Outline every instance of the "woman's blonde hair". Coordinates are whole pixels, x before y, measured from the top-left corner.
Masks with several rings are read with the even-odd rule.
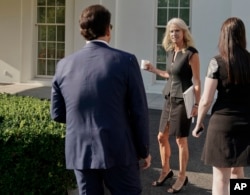
[[[172,24],[176,25],[183,30],[183,39],[185,47],[186,48],[190,46],[194,47],[194,42],[190,32],[187,25],[186,24],[182,19],[178,18],[173,18],[167,23],[166,28],[165,34],[162,43],[162,45],[166,51],[172,50],[174,49],[174,45],[171,40],[170,35],[170,27]]]

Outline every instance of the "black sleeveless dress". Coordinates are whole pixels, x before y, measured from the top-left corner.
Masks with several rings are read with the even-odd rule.
[[[160,121],[159,130],[160,132],[164,132],[168,124],[169,126],[169,135],[180,137],[185,137],[189,136],[189,133],[191,125],[191,119],[187,118],[187,116],[183,96],[183,92],[187,89],[192,85],[192,70],[189,61],[193,54],[198,53],[197,48],[189,47],[184,50],[180,51],[176,54],[175,61],[173,56],[175,55],[174,51],[167,51],[167,63],[166,70],[169,75],[169,79],[167,82],[163,91],[166,100],[163,108]]]
[[[218,90],[217,98],[212,108],[212,112],[208,126],[207,131],[206,139],[203,151],[202,158],[205,164],[217,167],[229,167],[250,166],[250,136],[249,138],[250,130],[250,85],[241,86],[243,85],[226,84],[224,82],[227,77],[227,72],[222,60],[218,55],[210,61],[208,69],[207,77],[218,80],[217,92]]]

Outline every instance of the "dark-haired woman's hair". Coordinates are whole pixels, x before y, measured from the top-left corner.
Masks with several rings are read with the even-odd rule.
[[[83,10],[83,11],[80,17],[79,21],[81,33],[87,41],[88,40],[93,40],[105,35],[106,31],[110,24],[111,17],[111,13],[106,8],[101,5],[92,5]]]
[[[243,84],[250,83],[250,55],[248,51],[246,49],[246,33],[244,24],[241,19],[240,19],[236,17],[231,17],[226,20],[223,24],[221,28],[221,30],[218,47],[219,48],[219,52],[222,58],[225,62],[228,74],[228,82],[230,83],[239,84]]]

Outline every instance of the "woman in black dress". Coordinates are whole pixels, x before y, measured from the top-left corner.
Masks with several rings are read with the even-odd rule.
[[[175,136],[179,151],[179,173],[176,181],[168,191],[170,193],[176,193],[180,191],[184,185],[188,183],[188,178],[186,174],[186,170],[189,156],[188,143],[187,136],[188,138],[191,122],[191,118],[187,117],[186,111],[183,98],[183,92],[191,86],[193,85],[196,101],[193,107],[192,114],[193,116],[197,115],[197,109],[200,98],[200,66],[198,52],[194,47],[194,43],[188,27],[182,19],[178,18],[173,18],[168,23],[166,27],[166,32],[162,44],[165,50],[166,50],[167,60],[166,70],[162,70],[158,69],[151,64],[150,63],[146,65],[146,70],[156,74],[168,80],[164,90],[164,96],[166,100],[162,112],[159,128],[158,139],[161,159],[162,169],[161,173],[158,179],[151,184],[154,186],[161,186],[165,181],[173,176],[173,171],[171,170],[169,160],[170,160],[171,150],[169,142],[169,135]]]
[[[212,108],[212,114],[207,129],[207,134],[202,157],[205,164],[213,166],[213,180],[212,195],[229,195],[228,187],[230,178],[244,178],[243,166],[250,166],[250,138],[249,140],[250,124],[250,55],[246,48],[246,36],[244,23],[239,18],[233,17],[226,20],[222,25],[218,47],[219,47],[219,55],[214,57],[209,64],[204,86],[204,91],[199,105],[197,123],[192,133],[194,137],[199,137],[198,131],[202,126],[203,120],[213,101],[216,90],[218,91],[217,98]]]

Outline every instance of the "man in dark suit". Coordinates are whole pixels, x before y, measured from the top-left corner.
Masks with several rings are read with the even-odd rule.
[[[51,104],[51,113],[52,119],[58,122],[66,123],[66,139],[65,148],[67,169],[73,169],[75,173],[80,195],[100,195],[104,194],[103,182],[113,195],[140,195],[142,190],[140,179],[140,171],[139,160],[142,159],[141,168],[145,169],[149,167],[151,162],[151,157],[149,153],[149,127],[148,110],[146,96],[141,74],[137,60],[135,56],[126,52],[112,48],[108,44],[110,40],[112,27],[110,23],[111,15],[109,11],[104,7],[100,5],[92,5],[85,9],[81,14],[80,21],[81,33],[87,41],[86,45],[82,49],[63,59],[58,63],[55,75],[52,83]]]

